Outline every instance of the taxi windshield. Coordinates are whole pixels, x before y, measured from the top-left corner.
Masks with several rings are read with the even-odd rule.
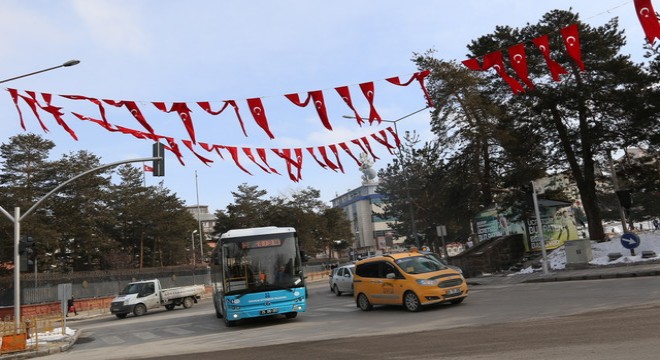
[[[430,257],[424,256],[413,256],[411,257],[403,258],[395,260],[397,264],[404,272],[411,274],[420,274],[438,271],[447,269],[447,267],[438,261]]]

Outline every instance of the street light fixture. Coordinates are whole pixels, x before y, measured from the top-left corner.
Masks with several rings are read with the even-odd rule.
[[[65,185],[79,177],[94,171],[117,165],[117,163],[110,164],[95,168],[83,173],[68,180],[53,189],[39,200],[21,216],[20,207],[15,207],[13,216],[0,206],[0,212],[14,224],[14,311],[15,329],[19,329],[21,311],[20,290],[20,256],[19,251],[20,225],[21,220],[31,213],[41,202]],[[3,83],[22,78],[63,67],[68,67],[76,65],[81,62],[78,60],[70,60],[60,65],[0,81],[0,83]],[[36,263],[35,265],[35,273],[36,271]]]
[[[21,221],[29,215],[45,200],[65,186],[75,180],[81,177],[94,172],[119,165],[136,162],[155,160],[155,158],[139,158],[115,162],[99,166],[81,173],[59,184],[49,192],[43,196],[25,212],[21,214],[21,207],[15,207],[13,216],[6,210],[0,206],[0,212],[13,223],[14,227],[14,308],[15,328],[19,330],[21,309],[20,290],[20,256],[19,251],[20,225]]]
[[[406,195],[409,207],[409,211],[411,220],[411,230],[413,239],[417,247],[420,248],[420,243],[418,238],[413,204],[412,203],[412,198],[410,194],[410,190],[409,181],[407,173],[404,168],[403,174],[405,183],[406,191]],[[380,121],[394,124],[394,131],[398,138],[399,135],[397,125],[398,122],[402,120],[427,109],[428,109],[428,106],[408,114],[395,120],[389,120],[381,119]],[[403,154],[402,155],[401,145],[399,145],[398,150],[398,156],[400,163],[401,161],[402,166],[407,167],[407,165],[404,161]],[[356,117],[347,115],[343,115],[342,118],[352,119],[356,119]]]
[[[45,69],[30,73],[18,76],[0,81],[0,83],[2,83],[22,78],[48,71],[63,67],[68,67],[76,65],[80,63],[80,61],[78,60],[70,60],[58,66],[57,66]]]

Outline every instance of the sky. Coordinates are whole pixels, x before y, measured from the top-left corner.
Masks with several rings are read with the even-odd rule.
[[[25,103],[20,103],[27,131],[21,128],[18,114],[7,88],[59,95],[78,95],[98,99],[135,101],[156,133],[177,139],[185,165],[181,164],[172,153],[166,152],[165,177],[145,176],[147,186],[161,182],[188,205],[208,205],[211,212],[224,208],[235,200],[231,194],[242,184],[256,185],[270,196],[287,196],[296,191],[310,187],[319,190],[325,202],[361,185],[361,174],[356,162],[342,151],[340,157],[344,172],[321,168],[310,156],[304,156],[301,181],[290,181],[284,162],[268,150],[268,163],[281,174],[267,174],[244,156],[239,162],[253,175],[241,171],[225,151],[223,159],[196,146],[196,152],[214,162],[206,165],[180,143],[190,136],[176,114],[159,111],[151,103],[156,102],[193,104],[207,100],[216,111],[228,100],[237,100],[248,137],[244,135],[231,107],[217,117],[206,114],[198,107],[191,106],[197,140],[206,144],[269,149],[320,147],[343,143],[384,130],[395,120],[407,117],[396,123],[399,136],[414,130],[423,142],[432,140],[428,109],[419,84],[398,87],[383,80],[397,76],[405,82],[417,71],[412,55],[432,49],[440,59],[464,61],[469,42],[501,26],[520,27],[537,22],[545,12],[555,9],[573,10],[592,26],[600,26],[617,16],[630,41],[623,51],[642,62],[644,36],[631,0],[582,0],[545,2],[522,0],[407,1],[379,0],[346,1],[288,0],[275,1],[71,0],[0,0],[0,79],[6,79],[59,65],[73,58],[81,63],[0,84],[0,143],[6,143],[10,137],[30,131],[56,143],[51,160],[84,149],[100,157],[103,164],[152,156],[152,141],[110,131],[71,115],[75,112],[99,119],[99,109],[90,103],[54,96],[52,104],[63,108],[65,122],[79,138],[75,140],[49,115],[41,114],[49,131],[45,133]],[[344,85],[350,89],[357,111],[365,118],[370,110],[357,85],[372,82],[375,88],[374,105],[384,122],[359,126],[356,120],[342,117],[353,113],[339,98],[333,89]],[[331,129],[325,128],[313,108],[295,106],[282,95],[298,93],[303,100],[309,91],[323,90]],[[245,101],[257,97],[263,102],[273,139],[252,119]],[[108,120],[115,125],[144,130],[127,110],[105,105]],[[395,156],[372,139],[373,152],[380,158],[372,166],[377,170],[385,167]],[[356,156],[360,153],[358,147],[350,146]],[[14,204],[0,204],[9,209]]]

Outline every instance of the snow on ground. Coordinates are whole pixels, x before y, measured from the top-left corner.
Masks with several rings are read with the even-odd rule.
[[[77,330],[66,327],[65,329],[65,333],[63,334],[61,326],[60,328],[56,328],[48,332],[39,333],[36,338],[32,337],[26,341],[28,346],[36,344],[37,340],[41,343],[42,342],[52,342],[61,340],[67,337],[74,336]]]
[[[644,230],[636,232],[640,239],[640,245],[634,249],[635,255],[631,256],[631,251],[623,246],[621,242],[622,229],[621,224],[617,225],[610,224],[606,226],[607,231],[614,229],[614,236],[608,241],[599,243],[595,241],[591,241],[592,259],[588,264],[595,265],[610,265],[615,264],[643,262],[653,260],[658,260],[658,257],[642,259],[642,251],[654,251],[660,258],[660,230]],[[547,257],[550,270],[561,270],[565,269],[567,260],[564,246],[562,246],[548,253]],[[535,271],[543,271],[539,268],[535,269],[530,266],[519,271],[520,274],[531,273]],[[608,253],[620,253],[622,256],[616,260],[610,261]],[[649,229],[647,222],[642,224],[643,228]],[[640,223],[635,225],[639,227]]]

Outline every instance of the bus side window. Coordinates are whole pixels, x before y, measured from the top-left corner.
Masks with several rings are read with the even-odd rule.
[[[221,265],[221,252],[218,251],[213,253],[213,264],[216,265]]]

